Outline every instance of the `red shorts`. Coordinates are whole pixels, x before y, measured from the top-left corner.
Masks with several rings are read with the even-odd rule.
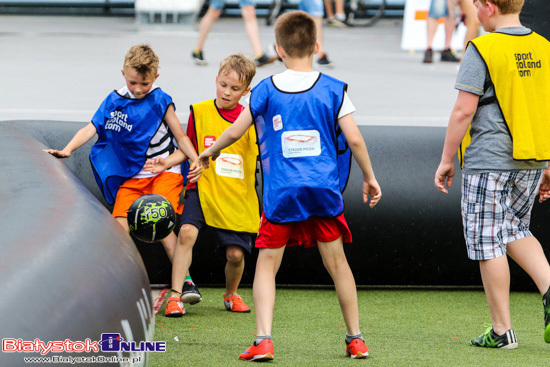
[[[255,247],[260,248],[279,248],[285,245],[289,247],[302,245],[305,247],[316,247],[318,242],[331,242],[343,236],[343,243],[348,243],[352,242],[352,236],[343,213],[336,217],[329,218],[317,217],[311,217],[304,221],[298,222],[281,224],[269,222],[262,213],[261,223],[258,235],[256,240]]]
[[[118,190],[112,214],[115,217],[127,217],[127,212],[133,202],[138,198],[146,194],[156,194],[164,196],[170,202],[177,213],[181,214],[183,206],[180,202],[180,195],[183,189],[183,176],[172,172],[164,172],[153,177],[136,179],[129,179],[122,184]]]

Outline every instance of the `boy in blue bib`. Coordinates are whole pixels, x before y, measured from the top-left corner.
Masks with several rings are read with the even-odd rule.
[[[318,246],[323,261],[336,286],[336,291],[347,327],[346,354],[352,358],[363,358],[369,355],[359,327],[358,304],[354,278],[344,253],[343,242],[351,242],[351,235],[343,214],[343,200],[341,192],[347,183],[351,154],[355,157],[363,175],[363,200],[365,204],[371,195],[370,207],[374,206],[381,198],[381,190],[374,176],[366,146],[351,113],[355,110],[346,93],[346,83],[312,70],[313,56],[319,50],[314,19],[305,12],[295,11],[281,15],[275,24],[276,48],[288,71],[263,80],[252,91],[249,106],[212,146],[201,153],[199,158],[204,168],[209,166],[209,157],[218,158],[221,150],[237,141],[254,121],[257,133],[263,177],[263,205],[264,211],[256,244],[259,250],[253,289],[257,325],[256,342],[238,358],[251,361],[263,361],[273,359],[273,346],[271,334],[275,292],[275,277],[282,259],[285,247],[301,244],[305,246]]]
[[[90,160],[96,180],[107,202],[114,206],[112,214],[125,230],[129,232],[126,213],[133,201],[145,194],[160,194],[170,201],[176,212],[181,213],[183,207],[179,199],[184,184],[179,164],[160,174],[151,173],[143,168],[146,160],[156,157],[167,157],[180,147],[185,156],[194,160],[188,177],[193,181],[197,181],[203,169],[196,162],[197,154],[191,141],[184,132],[175,113],[175,108],[170,96],[153,84],[159,76],[158,71],[159,59],[149,45],[138,45],[132,47],[125,56],[122,74],[126,82],[126,86],[112,92],[106,97],[88,125],[78,131],[69,143],[61,150],[49,149],[45,151],[59,158],[66,158],[97,134],[98,139],[90,151]],[[173,232],[162,241],[169,258],[172,260],[177,238]]]

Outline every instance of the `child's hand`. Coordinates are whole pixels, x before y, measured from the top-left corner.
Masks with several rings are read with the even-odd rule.
[[[209,168],[209,157],[212,157],[212,160],[215,160],[220,154],[219,150],[218,152],[213,151],[210,147],[205,150],[199,155],[198,160],[202,167],[207,168]]]
[[[61,151],[53,149],[44,149],[42,150],[58,158],[66,158],[70,157],[71,153],[65,150],[61,150]]]
[[[193,183],[197,181],[200,177],[202,173],[203,169],[203,167],[197,162],[193,162],[190,168],[189,173],[187,177],[189,181],[189,182]]]
[[[444,162],[442,161],[439,166],[435,174],[434,184],[438,190],[446,194],[449,192],[445,187],[445,183],[448,188],[450,188],[452,184],[454,178],[455,172],[455,166],[454,162]]]
[[[371,197],[369,205],[372,209],[376,205],[382,196],[382,192],[380,187],[375,178],[371,180],[363,180],[363,202],[366,203],[368,202],[368,197]]]
[[[549,198],[550,198],[550,167],[547,167],[544,171],[538,194],[539,194],[539,203],[541,203]]]
[[[143,167],[144,169],[145,170],[156,174],[160,173],[164,171],[168,168],[166,164],[165,159],[161,157],[156,157],[158,158],[150,159],[146,160],[146,161]]]

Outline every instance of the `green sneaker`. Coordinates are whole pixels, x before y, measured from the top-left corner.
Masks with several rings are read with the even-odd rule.
[[[544,338],[545,342],[550,343],[550,287],[543,297],[544,312],[545,324],[545,329]]]
[[[487,328],[484,334],[483,334],[477,338],[471,340],[470,343],[471,346],[475,346],[489,348],[514,349],[518,347],[517,339],[515,333],[513,329],[507,330],[505,334],[498,336],[493,330],[492,325]]]

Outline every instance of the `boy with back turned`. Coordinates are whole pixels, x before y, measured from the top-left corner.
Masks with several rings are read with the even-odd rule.
[[[365,143],[351,115],[355,110],[346,93],[346,84],[312,69],[313,58],[319,47],[316,38],[315,21],[306,12],[294,11],[282,15],[275,24],[276,49],[288,70],[263,80],[252,91],[249,105],[211,147],[202,152],[199,158],[202,165],[208,167],[210,158],[217,159],[221,150],[237,141],[254,122],[257,133],[263,176],[263,206],[264,212],[255,246],[259,249],[253,288],[257,327],[256,342],[238,358],[251,361],[265,361],[273,359],[272,326],[275,297],[275,277],[281,263],[285,247],[303,244],[305,248],[318,246],[324,264],[333,279],[347,329],[346,342],[346,354],[353,358],[365,358],[369,352],[359,328],[357,293],[354,279],[343,249],[343,242],[351,242],[351,234],[343,214],[343,198],[341,192],[346,185],[351,161],[350,149],[363,173],[363,200],[366,204],[371,195],[370,207],[374,206],[381,197],[381,190],[375,178]]]
[[[547,162],[550,158],[550,42],[520,24],[519,16],[524,0],[475,0],[479,20],[488,34],[474,40],[467,46],[455,86],[460,91],[450,118],[441,161],[435,176],[435,186],[446,194],[445,182],[450,188],[455,172],[454,157],[459,147],[463,165],[462,192],[462,213],[468,258],[479,261],[482,280],[493,324],[479,337],[471,340],[470,344],[477,347],[514,349],[519,345],[511,323],[509,305],[510,274],[507,255],[519,264],[532,278],[542,296],[544,309],[544,340],[550,344],[550,267],[540,244],[529,230],[531,212],[537,192],[541,203],[550,196],[550,172]]]

